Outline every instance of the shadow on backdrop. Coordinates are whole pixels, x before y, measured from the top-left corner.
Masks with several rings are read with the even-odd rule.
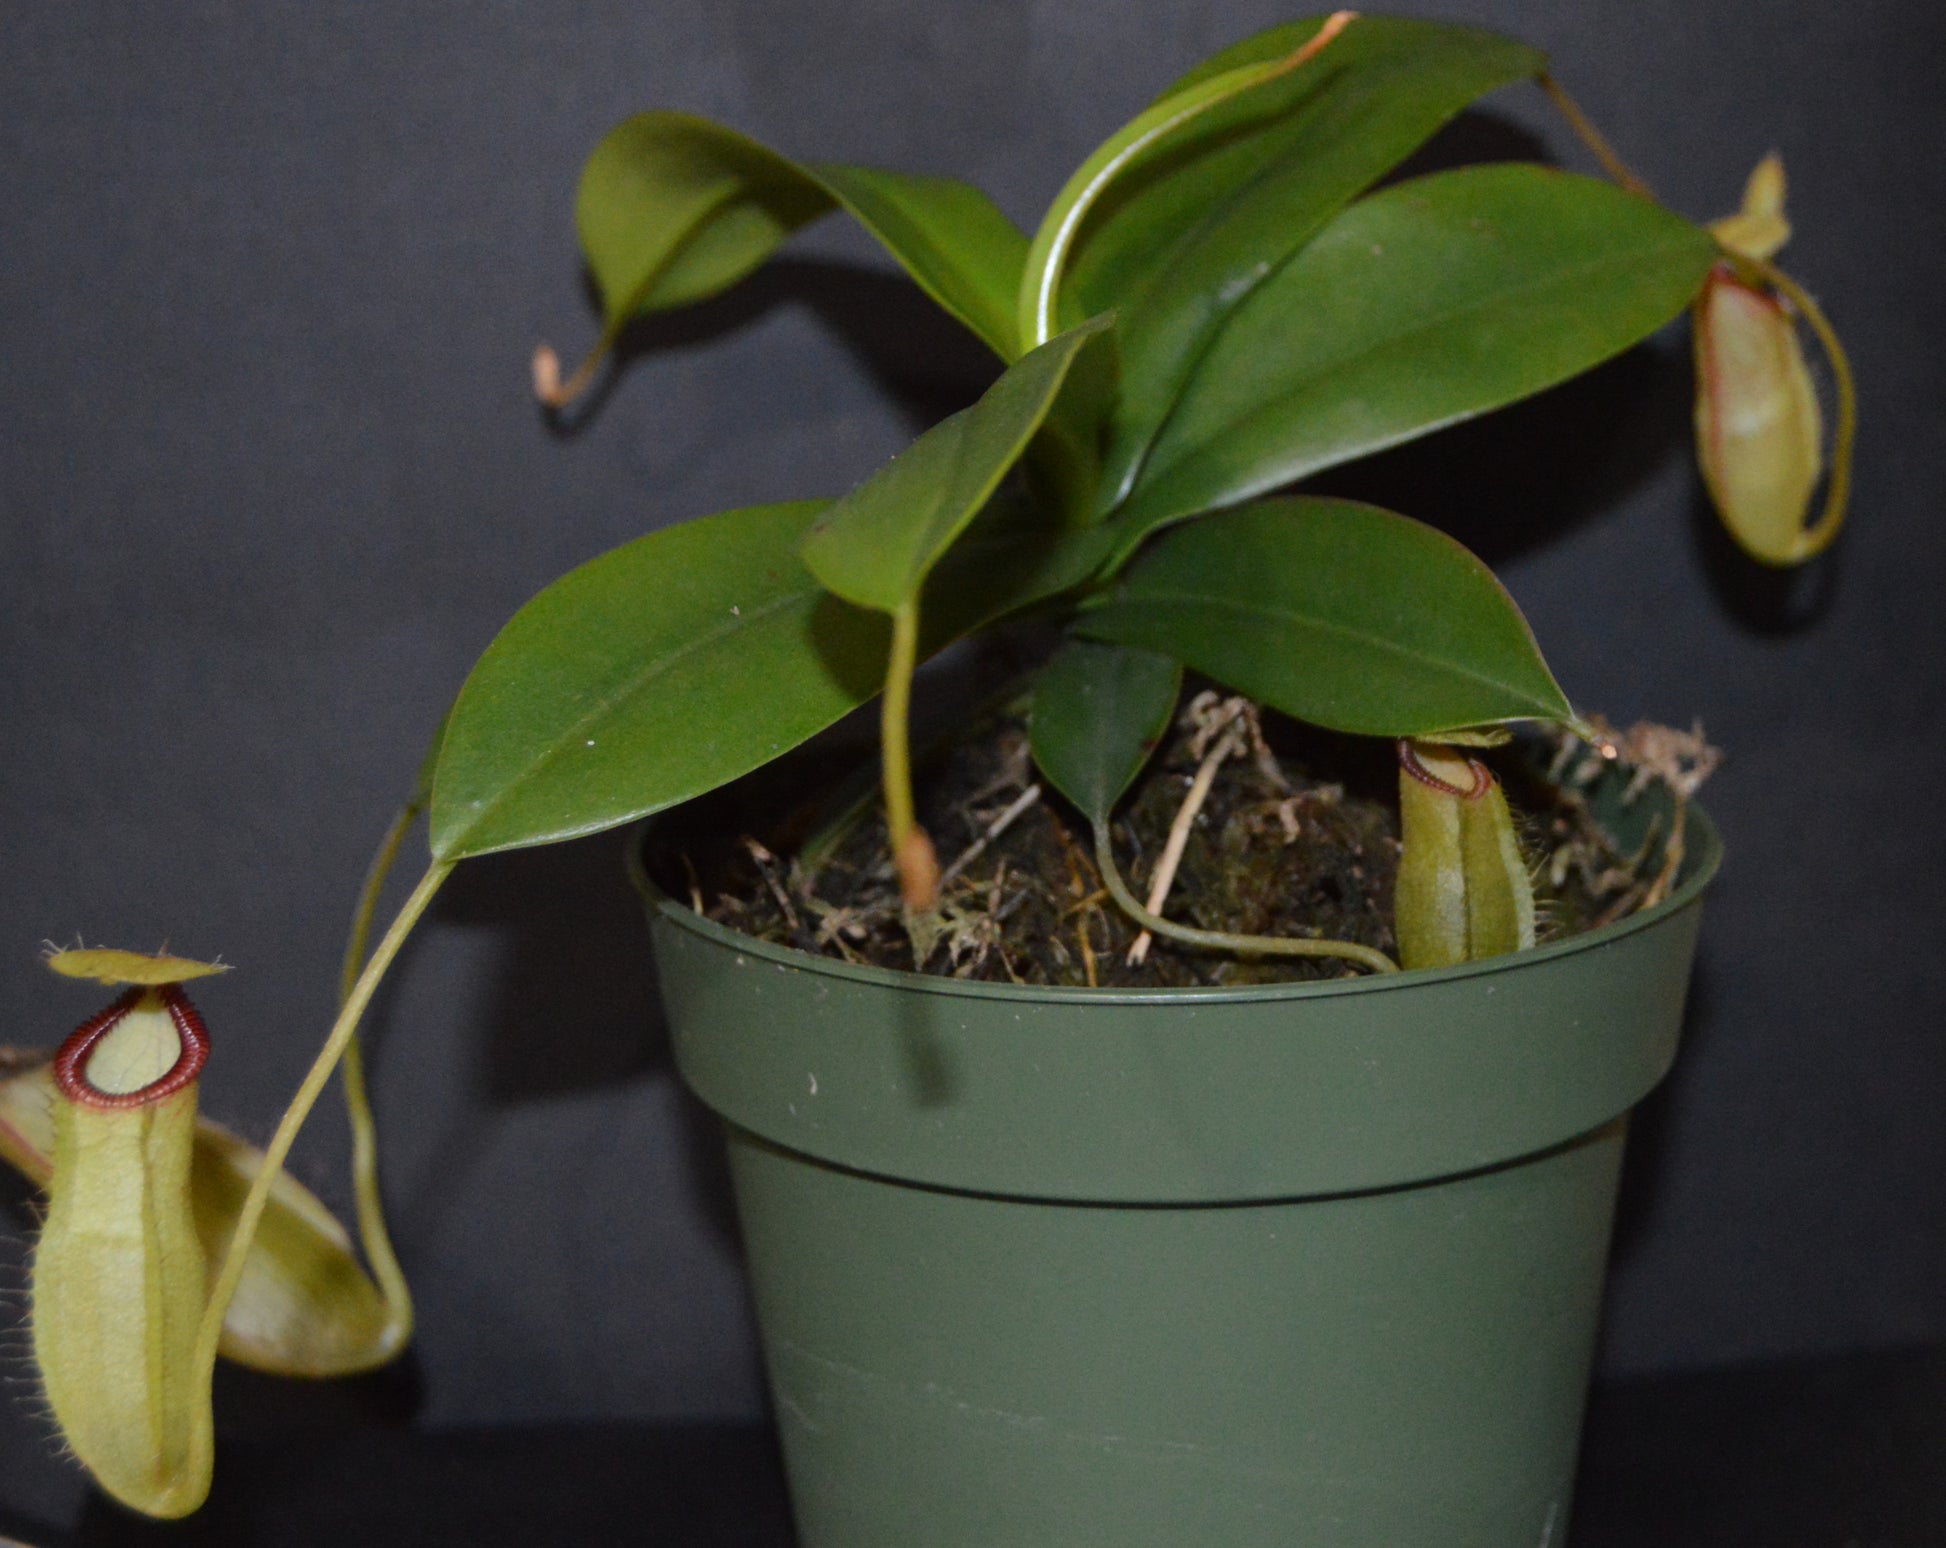
[[[458,868],[434,906],[433,920],[497,936],[493,978],[481,988],[467,1035],[478,1042],[471,1105],[488,1113],[526,1102],[648,1080],[675,1082],[673,1058],[658,999],[643,904],[627,878],[624,853],[640,832],[634,826],[582,840],[479,857]],[[724,1241],[736,1241],[726,1159],[714,1119],[683,1089],[677,1137],[710,1229]],[[480,1139],[478,1115],[455,1132],[455,1154]]]
[[[810,257],[783,256],[771,260],[727,291],[696,304],[635,318],[623,328],[610,355],[583,396],[558,411],[535,405],[551,433],[566,440],[578,437],[600,416],[610,394],[630,370],[653,369],[657,356],[716,344],[782,309],[801,308],[814,314],[867,370],[915,435],[975,400],[998,373],[1001,365],[981,341],[943,310],[901,272]],[[584,274],[584,290],[597,322],[601,307],[591,279]]]
[[[1596,370],[1521,402],[1315,477],[1304,486],[1308,491],[1366,500],[1438,526],[1496,570],[1522,555],[1568,539],[1575,531],[1615,509],[1690,445],[1690,375],[1685,355],[1675,342],[1658,339],[1625,352]]]
[[[1842,535],[1831,549],[1800,567],[1782,570],[1761,564],[1742,552],[1724,528],[1698,475],[1690,500],[1689,521],[1693,545],[1715,601],[1738,627],[1759,637],[1780,638],[1807,631],[1826,614],[1837,596],[1845,546]]]

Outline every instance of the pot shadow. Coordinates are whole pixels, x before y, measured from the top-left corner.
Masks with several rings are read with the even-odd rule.
[[[84,1510],[72,1548],[175,1544],[185,1548],[332,1548],[349,1543],[406,1544],[414,1548],[484,1548],[505,1544],[634,1542],[653,1524],[653,1541],[679,1548],[732,1544],[785,1548],[792,1540],[780,1458],[771,1432],[756,1426],[613,1421],[390,1435],[355,1432],[296,1444],[238,1436],[228,1447],[209,1502],[199,1514],[179,1523],[150,1522],[93,1497]]]
[[[725,293],[686,307],[639,317],[625,326],[585,394],[560,410],[535,405],[552,435],[574,439],[593,423],[624,376],[644,359],[718,343],[783,309],[799,306],[824,322],[837,342],[866,369],[916,434],[975,400],[1000,371],[999,363],[980,340],[931,300],[903,272],[813,257],[776,257]],[[598,318],[601,308],[591,279],[584,274],[584,291]]]
[[[493,854],[473,860],[455,872],[435,905],[435,922],[475,932],[483,929],[506,941],[482,995],[487,1010],[482,1097],[496,1105],[575,1092],[671,1071],[673,1061],[657,1007],[640,901],[629,886],[615,836]]]
[[[940,1025],[941,1002],[932,995],[906,994],[899,997],[896,1007],[898,1041],[907,1092],[918,1109],[929,1110],[952,1105],[963,1083],[953,1050]]]
[[[32,1545],[45,1545],[50,1548],[63,1541],[62,1536],[51,1526],[17,1514],[0,1505],[0,1543],[14,1543],[26,1548]]]
[[[1620,1265],[1655,1230],[1657,1202],[1664,1195],[1677,1163],[1673,1154],[1674,1137],[1680,1125],[1678,1080],[1666,1077],[1630,1116],[1625,1160],[1619,1185],[1610,1252],[1612,1264]],[[1707,959],[1699,956],[1693,968],[1679,1043],[1680,1057],[1693,1060],[1695,1048],[1708,1041],[1714,1014],[1714,989]]]
[[[737,1241],[727,1166],[717,1122],[677,1081],[672,1050],[660,1006],[642,903],[627,879],[621,845],[636,841],[630,829],[619,841],[615,835],[479,857],[456,871],[433,907],[433,922],[495,936],[492,977],[481,988],[469,1035],[479,1039],[470,1104],[490,1112],[525,1102],[646,1081],[675,1082],[682,1093],[675,1136],[688,1172],[697,1179],[695,1198],[711,1231],[734,1247]],[[432,1175],[465,1166],[459,1152],[482,1141],[478,1116],[461,1124]]]

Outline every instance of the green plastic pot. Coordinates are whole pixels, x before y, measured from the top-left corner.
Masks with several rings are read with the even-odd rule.
[[[1692,808],[1688,875],[1661,906],[1568,941],[1455,969],[1311,985],[1150,993],[1005,987],[851,966],[741,937],[649,887],[658,972],[681,1074],[726,1124],[739,1215],[802,1548],[1558,1548],[1564,1538],[1627,1117],[1674,1059],[1704,889],[1721,852],[1709,822]]]

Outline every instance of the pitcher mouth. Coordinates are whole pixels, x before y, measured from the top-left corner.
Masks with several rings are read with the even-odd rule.
[[[132,987],[94,1017],[83,1023],[64,1041],[54,1060],[54,1076],[61,1091],[71,1102],[102,1110],[125,1110],[154,1105],[194,1083],[209,1058],[209,1036],[199,1013],[177,984]],[[89,1080],[86,1067],[102,1040],[151,995],[160,1000],[176,1031],[180,1046],[176,1060],[162,1075],[133,1091],[106,1092]]]

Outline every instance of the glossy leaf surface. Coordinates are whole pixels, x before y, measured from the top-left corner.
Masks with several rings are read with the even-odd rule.
[[[1052,526],[1039,506],[1013,498],[1005,487],[967,527],[935,569],[924,591],[921,624],[921,660],[970,632],[1081,586],[1099,570],[1107,546],[1100,528],[1076,530]]]
[[[611,333],[631,317],[703,299],[734,284],[767,258],[793,230],[841,205],[852,213],[931,296],[1008,360],[1018,354],[1010,319],[1028,241],[981,191],[959,181],[848,166],[799,164],[721,125],[685,114],[661,111],[632,116],[605,136],[584,167],[577,198],[576,223]]]
[[[1240,306],[1201,361],[1150,454],[1122,516],[1122,552],[1168,521],[1251,497],[1299,478],[1520,399],[1590,368],[1646,336],[1681,311],[1707,274],[1716,249],[1704,231],[1655,205],[1596,180],[1510,163],[1435,174],[1386,188],[1352,205]]]
[[[593,832],[668,807],[768,761],[871,697],[883,672],[887,635],[885,621],[828,595],[795,554],[823,502],[798,502],[728,511],[650,534],[574,570],[525,605],[484,653],[454,705],[441,745],[431,819],[432,852],[447,859]]]
[[[1181,667],[1176,661],[1152,651],[1084,640],[1070,640],[1052,657],[1036,681],[1031,722],[1031,747],[1036,764],[1055,787],[1099,828],[1166,732],[1180,691]]]
[[[827,593],[797,555],[798,546],[828,501],[807,501],[729,511],[650,534],[575,570],[526,604],[483,655],[450,713],[435,775],[430,837],[435,857],[450,859],[579,836],[636,819],[705,792],[782,754],[876,694],[885,675],[889,622]],[[1051,530],[997,502],[973,522],[938,573],[938,601],[928,596],[922,656],[1004,614],[1077,584],[1096,566],[1101,550],[1088,536]]]
[[[1539,51],[1483,30],[1404,18],[1360,16],[1304,66],[1202,115],[1153,156],[1127,170],[1080,236],[1068,285],[1090,312],[1117,308],[1125,385],[1108,458],[1108,492],[1120,496],[1198,358],[1232,310],[1352,199],[1412,153],[1456,113],[1490,91],[1538,73],[1546,64]],[[1320,18],[1272,28],[1214,57],[1170,88],[1163,102],[1237,67],[1282,58],[1318,33]]]
[[[1342,500],[1294,498],[1264,501],[1198,521],[1166,535],[1129,567],[1107,604],[1083,613],[1075,627],[1090,636],[1157,650],[1299,719],[1353,733],[1406,737],[1523,718],[1560,719],[1572,713],[1516,606],[1487,568],[1462,546],[1429,526],[1378,508]]]
[[[1078,353],[1107,326],[1106,319],[1096,319],[1036,349],[1007,370],[976,403],[935,425],[852,493],[830,505],[814,524],[801,549],[806,564],[825,586],[848,601],[889,613],[917,595],[929,572],[985,505],[1047,416]]]
[[[1017,331],[1029,343],[1047,341],[1061,329],[1063,316],[1071,320],[1075,310],[1061,296],[1067,263],[1085,226],[1105,200],[1117,193],[1135,171],[1156,158],[1167,156],[1183,137],[1223,106],[1253,95],[1258,89],[1302,66],[1310,47],[1301,46],[1280,57],[1247,61],[1201,78],[1157,100],[1098,147],[1069,178],[1047,211],[1030,247],[1018,297]],[[1314,44],[1329,41],[1322,28]],[[1343,17],[1329,27],[1335,34]]]
[[[1012,361],[1024,351],[1013,322],[1013,308],[1029,240],[982,190],[961,180],[818,162],[808,168],[935,301],[985,341],[1003,360]]]

